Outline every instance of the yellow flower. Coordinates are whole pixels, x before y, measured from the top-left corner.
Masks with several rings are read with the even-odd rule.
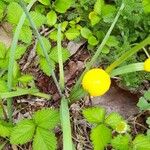
[[[149,58],[145,60],[144,65],[144,70],[148,72],[150,72],[150,58]]]
[[[106,93],[109,89],[111,84],[111,80],[109,75],[102,69],[101,69],[95,68],[97,69],[92,69],[85,73],[85,74],[82,81],[82,85],[85,90],[92,96],[100,96]]]

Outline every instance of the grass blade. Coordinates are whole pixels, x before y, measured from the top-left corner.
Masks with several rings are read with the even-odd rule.
[[[23,25],[26,17],[25,13],[23,13],[17,26],[15,31],[12,43],[10,50],[9,60],[8,71],[8,79],[7,83],[9,91],[13,90],[12,89],[13,72],[13,69],[15,57],[15,52],[17,45],[19,37],[20,32]],[[12,115],[13,111],[12,100],[8,100],[7,102],[7,106],[9,121],[12,122]],[[28,10],[30,10],[33,5],[37,0],[32,0],[28,6]]]
[[[135,64],[131,64],[124,66],[118,68],[113,70],[111,73],[111,77],[113,77],[119,75],[133,72],[140,71],[144,70],[144,63],[133,63]]]
[[[126,52],[119,58],[115,61],[109,66],[106,68],[106,72],[111,73],[112,70],[121,64],[130,57],[144,47],[149,44],[150,44],[150,36],[148,37],[137,45],[132,48],[128,51]]]
[[[69,113],[68,100],[64,98],[63,97],[61,101],[60,112],[61,124],[63,132],[63,150],[73,150],[73,145],[71,133],[71,130],[70,117]]]
[[[65,87],[64,83],[65,85],[64,76],[63,61],[62,51],[61,40],[61,24],[59,24],[58,27],[57,42],[57,48],[58,54],[59,68],[60,81],[58,82],[60,82],[60,86],[62,90],[63,91]]]

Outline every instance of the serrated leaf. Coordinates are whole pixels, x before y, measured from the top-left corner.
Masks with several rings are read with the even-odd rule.
[[[41,57],[40,59],[40,63],[39,61],[40,68],[47,76],[51,76],[51,73],[52,69],[56,68],[55,67],[55,65],[54,60],[53,62],[50,58],[51,66],[52,64],[51,68],[52,67],[51,69],[45,58],[43,57]]]
[[[46,23],[46,17],[40,13],[39,12],[31,11],[30,13],[31,17],[37,28],[38,28],[44,24]]]
[[[24,54],[27,48],[26,46],[22,45],[18,45],[16,49],[15,56],[15,60],[17,60],[21,58]]]
[[[23,26],[20,32],[19,40],[23,41],[23,42],[28,44],[31,43],[32,37],[32,29],[31,31],[30,27],[26,26]]]
[[[55,24],[57,21],[57,13],[56,15],[55,11],[51,10],[47,15],[47,24],[51,26],[55,25]]]
[[[95,150],[104,150],[104,148],[108,145],[106,144],[110,143],[111,139],[111,130],[108,128],[103,124],[102,124],[100,125],[99,125],[96,127],[92,129],[90,137],[91,138],[94,149]]]
[[[133,149],[138,150],[150,150],[150,142],[149,138],[143,135],[137,135],[134,140],[133,143]]]
[[[115,112],[111,113],[110,113],[105,120],[105,123],[111,127],[113,128],[111,129],[116,129],[117,125],[121,122],[124,121],[121,115]]]
[[[49,55],[51,59],[55,61],[57,64],[58,62],[58,55],[57,46],[53,48],[52,49]],[[67,59],[68,61],[69,56],[70,58],[70,53],[66,48],[62,48],[62,59],[64,63]]]
[[[57,41],[57,30],[55,30],[51,32],[49,36],[50,39],[54,41]],[[64,36],[61,32],[61,40],[63,40]]]
[[[34,135],[35,129],[35,125],[33,121],[28,119],[25,119],[21,121],[13,128],[10,138],[10,143],[13,144],[24,144],[32,140],[32,139]]]
[[[73,40],[77,38],[80,34],[80,31],[78,29],[74,28],[72,28],[68,29],[65,33],[65,34],[68,40]]]
[[[42,37],[42,40],[44,44],[45,48],[48,54],[50,52],[51,46],[51,45],[48,39],[44,37]],[[44,57],[43,49],[42,48],[39,41],[38,41],[36,49],[37,53],[39,56],[43,56]]]
[[[50,109],[46,108],[48,109],[43,109],[36,112],[35,113],[33,116],[34,121],[36,124],[37,125],[40,127],[47,129],[51,129],[55,128],[55,127],[59,122],[60,117],[59,119],[59,113],[58,111],[53,109]]]
[[[88,43],[93,46],[97,45],[98,44],[98,40],[95,38],[97,37],[91,36],[88,38]]]
[[[69,9],[73,1],[74,0],[66,0],[68,1],[64,0],[56,0],[54,4],[55,8],[56,11],[60,13],[64,13],[68,10],[66,9]]]
[[[37,0],[44,5],[48,5],[46,6],[50,5],[50,0]]]
[[[0,42],[0,58],[3,58],[1,59],[5,58],[6,52],[7,52],[6,47],[4,43]]]
[[[82,37],[85,37],[83,38],[88,39],[91,35],[92,37],[92,32],[86,27],[85,27],[81,29],[81,33]]]
[[[111,142],[113,148],[116,150],[129,150],[129,148],[131,140],[131,136],[127,134],[128,135],[119,135],[115,137],[114,136],[114,140],[113,138]]]
[[[97,22],[98,24],[101,19],[99,15],[98,17],[98,14],[94,11],[93,11],[89,13],[89,18],[91,22],[92,27],[93,26],[97,24]]]
[[[94,10],[97,14],[101,15],[102,8],[104,4],[104,0],[96,0],[96,2],[94,6]]]
[[[114,36],[110,36],[107,41],[106,44],[107,46],[112,47],[117,47],[119,43],[116,37]]]
[[[82,113],[83,115],[89,123],[95,123],[99,124],[99,123],[104,121],[105,117],[106,111],[104,108],[100,107],[91,107],[93,108],[89,108],[83,109]]]
[[[148,101],[143,97],[142,96],[139,100],[139,103],[138,101],[137,105],[140,109],[141,110],[150,110],[150,103],[148,103]]]
[[[12,129],[12,125],[9,123],[2,120],[0,120],[0,137],[9,137],[11,133]]]
[[[8,91],[7,82],[1,79],[0,80],[0,93],[7,92]]]
[[[43,129],[39,127],[38,127],[36,131],[36,132],[33,142],[33,150],[43,150],[41,149],[46,150],[56,150],[57,148],[57,141],[55,136],[54,133],[53,133],[48,130]]]
[[[22,76],[18,78],[18,82],[19,81],[23,83],[27,83],[33,81],[33,79],[34,79],[32,75],[25,74],[27,75],[22,75]]]

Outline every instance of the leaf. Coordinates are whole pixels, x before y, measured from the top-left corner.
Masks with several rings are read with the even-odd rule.
[[[57,64],[58,62],[58,55],[57,46],[53,48],[52,49],[49,55],[51,59],[55,61]],[[64,63],[67,59],[68,61],[68,57],[69,58],[71,54],[70,54],[69,50],[65,49],[67,48],[62,48],[62,59]]]
[[[0,137],[5,137],[3,138],[8,137],[9,137],[11,133],[12,129],[12,125],[9,123],[2,120],[0,120]]]
[[[97,37],[91,36],[88,38],[88,43],[93,46],[97,45],[98,43],[97,39],[95,38]]]
[[[94,12],[95,12],[100,15],[101,15],[102,8],[104,4],[104,0],[96,0],[96,2],[94,6]]]
[[[51,10],[47,15],[47,24],[51,26],[55,25],[55,24],[57,21],[57,13],[56,15],[55,11]]]
[[[39,12],[31,11],[30,13],[31,17],[37,28],[38,28],[44,24],[46,23],[46,17],[40,13]]]
[[[150,13],[150,1],[148,0],[142,0],[142,2],[144,9],[145,14],[146,13]]]
[[[122,116],[115,112],[113,112],[109,114],[105,120],[105,123],[111,127],[112,129],[116,129],[117,125],[121,122],[123,121],[123,120]]]
[[[150,103],[148,103],[148,101],[143,97],[142,96],[139,100],[139,103],[138,101],[137,105],[140,109],[141,110],[150,110]]]
[[[138,150],[150,150],[150,142],[149,138],[141,134],[142,135],[137,135],[134,140],[133,143],[133,149]]]
[[[51,48],[51,45],[48,39],[44,37],[42,37],[42,40],[44,44],[45,48],[47,51],[47,53],[49,53]],[[38,41],[36,49],[37,53],[39,56],[43,56],[44,58],[44,55],[40,42]]]
[[[0,44],[0,59],[3,58],[5,58],[6,52],[7,52],[5,44],[4,45],[1,41]]]
[[[0,80],[0,93],[7,92],[8,91],[7,82],[1,79]]]
[[[116,47],[120,44],[119,43],[118,39],[114,36],[110,36],[106,43],[107,46],[112,47]]]
[[[13,129],[10,137],[10,143],[13,144],[24,144],[32,140],[32,139],[34,135],[35,129],[35,125],[33,121],[28,119],[23,119],[25,120],[21,120]]]
[[[50,109],[46,108],[48,109],[43,109],[38,111],[34,113],[33,117],[34,121],[36,124],[38,126],[42,128],[48,129],[52,129],[56,127],[58,124],[60,120],[58,119],[60,119],[59,116],[59,112],[56,110],[52,109],[48,108]]]
[[[40,64],[40,68],[47,76],[51,76],[52,70],[53,69],[55,68],[55,65],[54,60],[53,62],[50,58],[51,65],[52,65],[50,69],[50,67],[46,60],[46,59],[41,57],[40,59],[39,66]]]
[[[70,8],[73,1],[74,0],[66,0],[68,1],[64,0],[56,0],[54,4],[55,8],[56,11],[60,13],[65,13],[67,10],[68,9]]]
[[[24,74],[26,75],[22,75],[22,76],[18,78],[18,82],[19,81],[23,83],[25,83],[32,82],[34,80],[33,76],[28,74]]]
[[[81,29],[81,33],[82,37],[85,37],[83,38],[88,39],[91,35],[92,37],[92,32],[86,27],[85,27]]]
[[[37,0],[44,5],[48,5],[46,6],[50,5],[50,1],[52,0]]]
[[[65,33],[65,34],[68,40],[73,40],[77,38],[80,34],[80,31],[78,29],[74,28],[72,28],[68,29]]]
[[[17,45],[17,47],[15,53],[15,60],[17,60],[21,58],[24,54],[27,48],[26,46],[22,45]]]
[[[146,91],[144,94],[144,98],[148,100],[149,102],[150,100],[150,90]]]
[[[57,41],[57,30],[55,30],[51,32],[49,36],[50,39],[54,41]],[[63,40],[64,36],[61,32],[61,40]]]
[[[89,18],[91,22],[92,27],[93,26],[97,24],[97,22],[98,24],[101,19],[96,12],[93,11],[89,13]]]
[[[18,65],[17,61],[14,62],[13,71],[13,77],[16,78],[17,78],[20,72],[19,63]]]
[[[32,39],[32,29],[31,31],[30,27],[26,26],[23,26],[20,33],[19,40],[22,40],[23,42],[28,44],[31,43]]]
[[[112,134],[111,135],[111,130],[108,128],[103,124],[99,125],[96,127],[92,129],[90,137],[91,138],[94,149],[95,150],[104,150],[104,148],[108,145],[106,144],[110,143]]]
[[[126,134],[124,135],[116,135],[118,136],[114,137],[114,139],[112,139],[111,143],[112,147],[116,150],[129,150],[129,148],[131,140],[132,140],[130,135]]]
[[[91,107],[93,108],[89,108],[83,109],[82,113],[83,115],[89,123],[94,123],[99,124],[99,123],[104,121],[105,117],[106,111],[104,108],[100,107]]]
[[[42,129],[44,128],[37,127],[35,137],[34,135],[33,146],[33,150],[43,150],[41,149],[46,150],[56,150],[57,148],[57,140],[54,134],[55,133],[53,133],[48,130]]]

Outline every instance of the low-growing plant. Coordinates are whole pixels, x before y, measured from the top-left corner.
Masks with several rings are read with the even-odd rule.
[[[98,107],[86,108],[81,111],[84,117],[92,126],[91,132],[90,134],[90,138],[92,142],[94,150],[102,150],[108,146],[110,146],[116,150],[131,150],[135,149],[142,150],[146,149],[148,150],[150,146],[149,135],[144,135],[140,134],[135,137],[136,138],[132,137],[130,127],[127,122],[127,121],[123,119],[123,117],[119,114],[115,112],[109,113],[111,114],[106,115],[106,111],[104,108],[100,107],[96,106]],[[149,119],[148,118],[147,123],[149,123]]]

